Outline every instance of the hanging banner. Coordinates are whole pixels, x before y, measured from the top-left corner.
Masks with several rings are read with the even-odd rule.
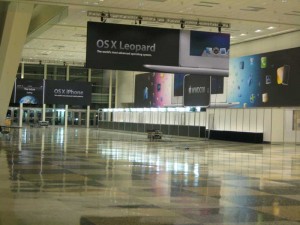
[[[230,38],[229,34],[195,31],[160,28],[126,25],[88,22],[87,29],[86,67],[90,68],[120,70],[141,71],[151,71],[155,70],[161,72],[181,73],[214,75],[228,76]]]
[[[46,80],[45,83],[45,104],[55,104],[78,105],[90,105],[91,103],[91,84],[87,82],[62,81],[54,80]]]
[[[187,75],[186,75],[184,78],[184,97],[183,95],[184,102],[184,106],[209,106],[210,102],[210,77],[208,76]]]
[[[142,65],[147,64],[169,65],[169,66],[178,64],[178,53],[179,31],[174,29],[167,29],[137,26],[88,22],[87,29],[87,39],[86,62],[86,66],[89,68],[108,69],[121,70],[144,71],[147,69]]]
[[[30,104],[36,105],[37,104],[43,104],[43,80],[25,79],[16,79],[15,83],[14,92],[14,98],[13,102],[15,103]]]

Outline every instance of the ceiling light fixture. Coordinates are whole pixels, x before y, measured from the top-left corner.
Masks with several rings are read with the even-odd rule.
[[[107,22],[106,21],[105,17],[105,13],[102,12],[100,17],[100,21],[103,23]]]
[[[138,16],[138,24],[141,25],[142,23],[142,17],[140,16]]]
[[[254,32],[258,33],[263,31],[259,29],[258,29]]]
[[[182,20],[181,19],[180,24],[181,29],[184,29],[185,27],[185,22],[186,21]]]
[[[224,24],[220,23],[218,25],[218,32],[221,33],[223,25]]]

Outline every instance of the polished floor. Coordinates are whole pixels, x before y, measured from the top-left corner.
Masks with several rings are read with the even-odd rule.
[[[160,141],[148,142],[146,134],[124,133],[94,129],[49,127],[45,128],[27,127],[20,130],[12,130],[9,135],[1,135],[0,140],[0,225],[156,225],[187,225],[191,224],[216,225],[224,224],[229,225],[270,225],[289,225],[300,224],[300,145],[290,145],[252,144],[172,137],[165,137]]]

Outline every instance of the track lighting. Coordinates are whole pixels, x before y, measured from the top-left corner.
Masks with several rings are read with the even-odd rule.
[[[220,23],[218,25],[218,32],[221,33],[223,25],[224,24]]]
[[[181,19],[180,24],[181,29],[184,29],[185,27],[185,22],[186,21],[182,20]]]
[[[102,12],[100,17],[100,21],[104,23],[106,22],[105,15],[106,14]]]
[[[142,23],[142,17],[140,16],[138,16],[138,24],[141,25]]]
[[[230,24],[228,23],[219,22],[211,21],[204,21],[197,19],[185,19],[181,18],[181,19],[176,18],[156,17],[148,16],[144,15],[143,17],[140,15],[127,14],[123,14],[99,11],[87,11],[87,16],[90,17],[97,17],[101,19],[101,22],[106,22],[106,19],[109,18],[117,20],[124,20],[135,21],[136,24],[140,24],[143,22],[150,22],[172,24],[180,24],[181,29],[185,28],[185,25],[193,26],[214,27],[218,28],[219,32],[221,32],[221,28],[230,28]]]

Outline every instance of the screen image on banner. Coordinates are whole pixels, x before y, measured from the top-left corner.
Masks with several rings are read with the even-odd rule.
[[[211,76],[211,94],[223,94],[224,92],[224,77],[219,77]],[[183,96],[183,83],[185,75],[183,74],[174,74],[174,96]]]
[[[143,73],[145,74],[140,74],[135,76],[135,97],[134,106],[138,108],[141,107],[151,107],[152,105],[153,98],[154,82],[154,77],[152,73]]]
[[[171,88],[173,79],[172,80],[173,74],[165,73],[146,73],[142,74],[136,75],[135,80],[135,100],[134,107],[163,107],[171,105],[171,96],[172,92]]]
[[[44,85],[43,84],[43,80],[20,79],[16,79],[15,86],[15,90],[14,101],[15,103],[30,104],[43,104],[43,89]]]
[[[170,106],[171,104],[172,91],[172,87],[173,79],[172,79],[174,75],[169,73],[153,73],[155,74],[154,79],[154,89],[153,94],[154,92],[153,98],[153,102],[152,107],[163,107]]]
[[[174,74],[174,96],[183,96],[183,82],[185,74]]]
[[[203,68],[226,69],[229,68],[230,34],[196,31],[182,30],[180,31],[179,56],[179,65],[184,67]]]
[[[184,102],[184,106],[209,106],[210,102],[210,76],[189,75],[184,76],[184,97],[183,95]]]
[[[137,71],[148,71],[143,65],[146,64],[155,64],[173,66],[178,65],[179,44],[179,30],[127,25],[111,24],[92,22],[88,22],[87,29],[87,39],[86,66],[90,68],[122,70]]]
[[[270,107],[293,106],[300,106],[300,91],[299,87],[300,83],[300,78],[299,74],[300,68],[299,60],[300,56],[300,47],[283,50],[235,58],[230,61],[230,74],[228,82],[228,100],[230,101],[241,102],[237,107]]]
[[[48,104],[56,104],[79,105],[90,105],[91,103],[91,84],[87,82],[79,82],[55,80],[46,80],[45,85],[45,103]]]

